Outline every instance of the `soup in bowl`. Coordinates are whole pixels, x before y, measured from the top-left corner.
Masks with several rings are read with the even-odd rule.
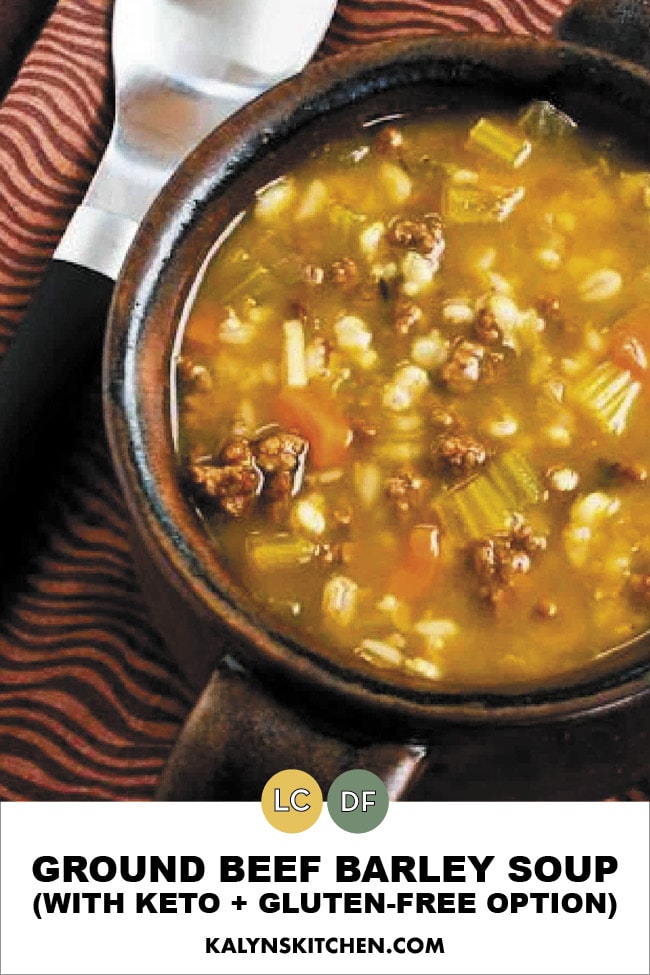
[[[650,620],[650,514],[647,479],[650,462],[650,413],[647,408],[650,356],[650,171],[598,136],[590,136],[548,101],[535,101],[517,115],[430,115],[366,119],[356,138],[329,140],[300,165],[262,187],[209,256],[189,302],[172,365],[180,478],[223,562],[266,615],[316,651],[346,666],[428,688],[466,690],[543,685],[612,655],[646,629]]]
[[[153,207],[131,251],[113,303],[105,363],[106,414],[113,455],[133,520],[141,577],[159,627],[188,677],[200,689],[223,654],[258,677],[297,716],[340,735],[439,745],[448,733],[459,746],[498,754],[497,738],[521,756],[533,742],[542,763],[532,775],[563,760],[576,726],[594,741],[590,722],[642,714],[648,674],[647,411],[648,276],[644,254],[648,233],[647,74],[630,66],[571,45],[522,41],[433,38],[379,46],[322,62],[243,111],[207,140],[179,171]]]

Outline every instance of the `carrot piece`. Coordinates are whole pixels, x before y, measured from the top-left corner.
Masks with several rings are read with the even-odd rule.
[[[387,592],[401,600],[417,600],[424,596],[430,588],[436,576],[436,571],[429,568],[425,570],[416,562],[405,558],[393,571],[388,579]]]
[[[415,562],[422,564],[423,568],[428,566],[437,567],[440,554],[440,532],[438,526],[434,524],[417,524],[410,530],[408,538],[408,553]]]
[[[352,441],[352,431],[346,418],[332,398],[311,389],[295,387],[286,387],[279,393],[277,401],[277,416],[280,423],[289,428],[296,430],[309,441],[310,449],[309,458],[315,466],[321,468],[333,467],[344,463],[347,451]]]
[[[406,550],[401,560],[394,568],[388,580],[388,592],[400,599],[418,599],[425,595],[435,580],[440,568],[440,535],[438,525],[418,524],[411,529],[408,536]]]
[[[214,353],[218,321],[225,315],[225,308],[211,297],[200,297],[194,304],[191,315],[191,324],[188,339],[195,343],[205,347]]]

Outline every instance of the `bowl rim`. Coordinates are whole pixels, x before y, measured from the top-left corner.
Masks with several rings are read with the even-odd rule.
[[[417,730],[439,721],[516,724],[545,721],[615,708],[650,692],[650,656],[607,674],[520,693],[481,691],[462,693],[420,691],[350,670],[302,648],[277,630],[265,629],[238,589],[219,567],[194,514],[178,488],[165,490],[164,475],[170,473],[170,444],[161,428],[161,389],[142,391],[143,347],[156,348],[149,326],[156,309],[177,299],[180,292],[174,274],[198,225],[254,163],[323,112],[350,103],[350,86],[355,86],[355,103],[381,90],[413,83],[418,72],[429,82],[436,71],[446,73],[460,87],[482,70],[539,84],[566,70],[582,70],[592,85],[622,85],[628,100],[637,91],[650,95],[650,73],[612,56],[568,43],[532,38],[435,35],[378,42],[317,61],[301,74],[273,88],[225,122],[196,148],[161,192],[142,223],[119,276],[110,311],[104,356],[103,387],[105,419],[112,458],[135,530],[166,579],[204,620],[215,617],[232,631],[240,656],[254,671],[314,692],[325,702],[345,702],[354,709],[400,720]],[[158,400],[157,439],[143,417],[143,403],[152,396]],[[170,354],[170,334],[161,361]]]

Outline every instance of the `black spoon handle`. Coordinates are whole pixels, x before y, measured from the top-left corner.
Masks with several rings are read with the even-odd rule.
[[[60,428],[62,418],[76,400],[84,370],[98,373],[106,319],[114,284],[113,280],[98,272],[78,265],[54,259],[49,265],[42,281],[0,365],[0,505],[20,498],[24,487],[38,473],[42,476],[44,459],[52,443],[66,437],[65,430]]]

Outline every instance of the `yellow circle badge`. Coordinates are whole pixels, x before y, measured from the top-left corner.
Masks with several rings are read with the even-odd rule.
[[[278,830],[288,833],[298,833],[310,828],[317,820],[322,810],[323,804],[322,792],[316,780],[306,772],[295,769],[286,769],[275,774],[267,782],[262,792],[261,803],[264,815],[269,823]]]

